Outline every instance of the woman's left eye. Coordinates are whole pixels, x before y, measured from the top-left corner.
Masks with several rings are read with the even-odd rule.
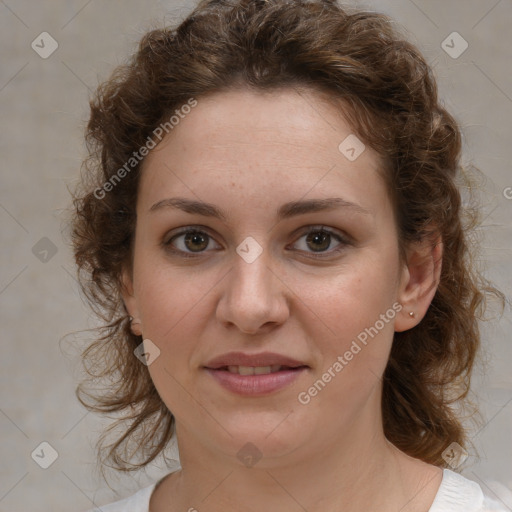
[[[348,239],[342,235],[325,228],[322,226],[310,227],[307,232],[300,237],[299,240],[306,236],[305,241],[306,245],[310,244],[317,249],[312,252],[324,254],[325,253],[330,254],[340,252],[344,247],[350,243]],[[333,238],[339,242],[339,245],[334,249],[329,251],[325,250],[330,247]],[[314,257],[324,257],[315,255]]]
[[[308,252],[315,258],[322,258],[325,253],[330,254],[340,252],[345,246],[350,244],[349,240],[341,234],[332,231],[321,226],[315,226],[310,228],[298,238],[296,243],[304,238],[305,246],[313,249],[311,252],[306,249],[298,249],[303,252]],[[184,257],[195,257],[205,252],[210,245],[210,241],[215,240],[207,232],[197,228],[188,228],[176,234],[163,243],[166,249],[173,253],[181,255]],[[333,238],[340,243],[337,248],[327,251],[332,243]]]

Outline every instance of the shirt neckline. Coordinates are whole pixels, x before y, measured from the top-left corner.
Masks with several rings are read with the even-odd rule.
[[[444,468],[440,485],[428,512],[465,512],[476,512],[480,510],[483,504],[484,497],[480,486],[476,483],[449,469]],[[171,473],[169,473],[156,482],[141,491],[146,497],[147,501],[145,504],[148,511],[152,496],[156,489]]]
[[[443,473],[442,480],[433,502],[428,512],[476,512],[480,510],[483,504],[483,492],[478,484],[449,469],[444,468]]]

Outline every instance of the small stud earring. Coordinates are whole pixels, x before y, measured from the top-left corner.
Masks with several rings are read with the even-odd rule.
[[[410,314],[409,315],[412,317],[414,317],[415,313],[412,311],[408,313]]]

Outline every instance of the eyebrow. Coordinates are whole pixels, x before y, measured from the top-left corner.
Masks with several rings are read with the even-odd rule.
[[[355,203],[339,198],[327,198],[323,199],[315,199],[299,201],[294,201],[283,204],[276,212],[276,216],[279,221],[303,214],[312,213],[341,208],[345,208],[364,215],[372,215],[371,211]],[[227,215],[223,210],[212,204],[179,197],[174,197],[161,200],[152,205],[149,211],[154,212],[166,208],[175,208],[191,214],[195,214],[207,217],[214,217],[227,223]]]

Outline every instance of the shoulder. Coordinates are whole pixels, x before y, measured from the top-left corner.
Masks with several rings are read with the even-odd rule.
[[[140,490],[134,494],[122,500],[88,510],[87,512],[149,512],[149,504],[151,496],[157,484],[155,483]]]
[[[485,495],[478,483],[448,469],[444,469],[442,483],[429,511],[430,512],[507,512],[507,507]]]

